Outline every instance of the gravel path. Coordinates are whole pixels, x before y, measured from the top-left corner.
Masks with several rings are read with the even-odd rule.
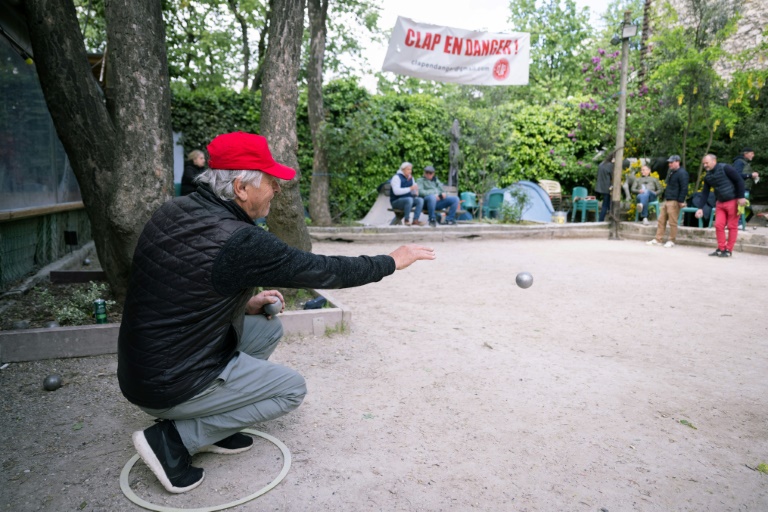
[[[271,492],[236,510],[336,511],[389,510],[643,511],[768,510],[768,476],[751,468],[768,461],[768,384],[768,329],[763,298],[768,287],[768,257],[738,253],[730,260],[706,257],[708,250],[694,247],[656,248],[637,241],[574,240],[471,240],[434,243],[439,259],[421,263],[375,284],[333,293],[354,311],[352,332],[325,337],[290,340],[279,347],[272,359],[297,369],[308,379],[309,395],[297,412],[256,427],[281,439],[292,451],[293,465],[286,479]],[[12,364],[0,372],[0,440],[2,467],[1,510],[140,510],[121,495],[117,475],[133,453],[130,432],[148,426],[152,420],[122,399],[115,378],[116,358],[104,357]],[[131,474],[131,485],[143,498],[171,507],[200,507],[234,500],[263,486],[279,473],[282,459],[276,447],[259,440],[257,449],[231,458],[206,454],[197,460],[207,471],[206,481],[196,490],[182,496],[168,496],[140,462]],[[390,245],[322,243],[313,248],[323,254],[379,254],[395,249]],[[67,385],[55,392],[42,391],[42,379],[53,371],[63,374]],[[534,285],[526,291],[515,286],[515,274],[523,269],[534,274]]]

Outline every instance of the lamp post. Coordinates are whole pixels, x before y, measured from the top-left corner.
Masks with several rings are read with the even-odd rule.
[[[621,28],[622,55],[617,130],[616,146],[611,197],[611,218],[609,239],[619,240],[619,224],[621,204],[621,186],[622,164],[624,153],[626,118],[626,102],[627,74],[629,51],[629,38],[637,34],[637,26],[631,23],[631,11],[625,11],[623,24]]]

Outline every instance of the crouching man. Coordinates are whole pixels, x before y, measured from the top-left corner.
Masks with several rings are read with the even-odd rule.
[[[358,286],[377,281],[420,260],[435,259],[434,250],[416,245],[401,246],[389,255],[350,257],[328,257],[297,250],[252,222],[268,214],[272,197],[280,191],[280,181],[293,179],[295,171],[274,161],[264,137],[240,132],[217,136],[208,147],[210,168],[199,177],[197,191],[161,205],[144,228],[135,251],[118,344],[118,379],[124,397],[161,421],[133,435],[133,442],[142,459],[169,492],[180,493],[196,488],[204,479],[204,470],[191,465],[191,455],[200,452],[235,454],[250,449],[254,440],[239,430],[286,414],[300,405],[307,391],[303,377],[291,369],[268,361],[283,332],[279,319],[264,314],[264,306],[284,298],[274,289],[254,295],[254,287],[339,288]]]

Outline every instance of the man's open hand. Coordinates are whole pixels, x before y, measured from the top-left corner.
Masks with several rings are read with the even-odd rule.
[[[410,244],[399,247],[389,255],[395,260],[396,268],[398,271],[406,268],[416,261],[421,260],[432,260],[436,258],[434,249],[414,244]]]

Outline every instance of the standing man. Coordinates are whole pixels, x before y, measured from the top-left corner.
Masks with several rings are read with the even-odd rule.
[[[602,206],[599,214],[598,221],[603,222],[611,206],[611,193],[613,172],[615,151],[608,152],[603,161],[599,164],[597,172],[597,181],[595,191],[601,195],[602,202]]]
[[[688,190],[689,176],[687,171],[680,166],[681,158],[677,155],[671,155],[668,160],[668,171],[664,196],[665,200],[658,217],[658,225],[655,238],[646,243],[649,245],[661,245],[666,228],[667,221],[670,227],[670,237],[663,247],[670,248],[675,246],[678,227],[678,218],[680,211],[685,205],[685,200]]]
[[[432,166],[426,166],[422,177],[417,180],[419,195],[423,198],[427,208],[429,225],[435,228],[437,224],[435,210],[449,208],[446,218],[446,224],[452,225],[456,224],[455,216],[459,205],[459,200],[456,196],[448,197],[443,188],[443,184],[435,177],[435,168]]]
[[[658,179],[650,175],[652,169],[647,165],[641,166],[641,176],[635,180],[632,186],[632,192],[637,193],[637,199],[636,206],[639,212],[643,224],[648,225],[649,223],[647,218],[648,214],[648,204],[653,201],[656,201],[657,197],[662,191],[661,185]],[[656,213],[658,217],[659,212]]]
[[[718,164],[715,154],[707,154],[702,161],[702,166],[707,170],[702,191],[702,204],[706,203],[709,195],[710,189],[714,189],[716,199],[715,228],[718,248],[709,256],[731,257],[737,239],[738,229],[738,206],[746,205],[744,181],[742,177],[732,166],[722,163]],[[696,218],[700,218],[704,215],[701,208],[695,212]],[[726,240],[725,229],[727,225],[728,235]]]
[[[737,156],[732,165],[745,181],[745,198],[749,199],[750,197],[752,188],[759,182],[760,178],[758,173],[751,170],[751,162],[754,157],[754,150],[749,147],[745,147],[739,156]],[[744,222],[748,222],[751,218],[753,214],[751,210],[745,215]]]
[[[122,393],[129,401],[161,421],[133,434],[133,443],[142,459],[170,493],[181,493],[196,488],[204,479],[204,470],[191,466],[191,455],[201,451],[232,455],[250,449],[254,440],[239,430],[283,415],[298,407],[307,393],[304,378],[292,369],[267,361],[282,335],[281,321],[264,313],[264,306],[284,299],[277,290],[267,290],[254,295],[254,287],[337,288],[358,286],[377,281],[420,260],[436,258],[432,249],[414,245],[402,246],[389,255],[350,257],[330,257],[297,250],[252,222],[269,214],[271,198],[280,191],[280,180],[291,180],[296,171],[273,161],[265,137],[241,132],[218,135],[208,147],[210,168],[199,177],[197,191],[164,203],[145,225],[135,251],[118,343],[118,379]]]
[[[759,173],[751,171],[751,162],[753,159],[755,154],[753,149],[745,146],[740,155],[736,157],[732,165],[735,170],[742,176],[746,183],[745,187],[748,192],[754,184],[756,184],[759,180]]]

